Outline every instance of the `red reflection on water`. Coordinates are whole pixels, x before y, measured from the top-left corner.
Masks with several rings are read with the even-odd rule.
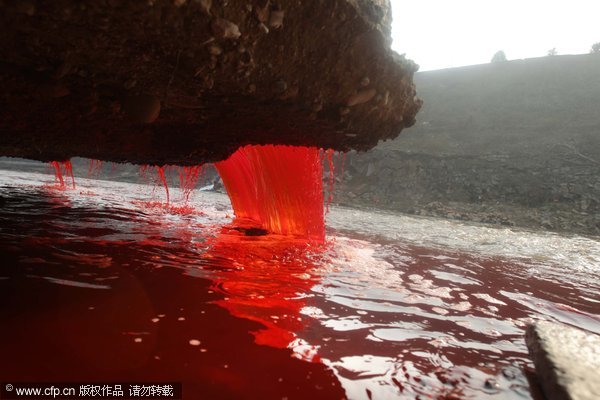
[[[0,318],[5,329],[0,330],[0,376],[7,380],[104,381],[175,381],[183,383],[186,398],[235,399],[247,398],[282,399],[342,399],[344,393],[333,373],[320,363],[307,363],[292,357],[286,345],[295,337],[289,331],[301,328],[298,312],[304,302],[297,293],[305,290],[312,278],[301,275],[312,262],[302,263],[308,244],[283,244],[274,237],[249,237],[237,229],[225,229],[215,240],[209,255],[194,251],[193,238],[200,246],[206,231],[173,230],[173,220],[164,226],[158,215],[147,216],[119,208],[104,209],[69,207],[64,194],[50,191],[15,197],[8,207],[0,209],[0,219],[5,229],[0,230],[0,253],[6,262],[0,265]],[[37,230],[45,215],[56,216],[39,210],[54,210],[74,224],[61,225],[62,217],[52,221],[58,224],[47,228],[47,237]],[[21,220],[6,217],[17,210],[14,205],[24,203],[34,211]],[[21,235],[6,235],[18,225]],[[131,241],[129,234],[143,235]]]
[[[65,177],[70,177],[72,182],[72,188],[75,189],[75,183],[71,161],[67,160],[68,161],[54,161],[50,162],[51,166],[54,168],[55,178],[61,188],[64,189],[66,188]]]
[[[69,201],[74,192],[2,188],[1,193],[6,202],[0,209],[0,254],[4,261],[0,267],[0,352],[0,375],[6,380],[147,380],[182,381],[189,398],[342,398],[341,381],[349,398],[528,398],[530,389],[522,370],[530,366],[522,334],[527,319],[554,319],[584,328],[597,325],[597,302],[568,279],[531,271],[513,261],[418,247],[378,238],[376,242],[339,238],[336,245],[319,256],[320,248],[295,237],[276,235],[250,236],[265,232],[256,229],[224,228],[215,239],[213,227],[187,218],[161,218],[162,213],[141,213],[121,206],[123,198],[105,199],[102,207]],[[320,363],[305,363],[291,357],[286,347],[305,360],[316,361],[314,348],[337,376]],[[597,289],[597,281],[590,275],[589,288]],[[108,194],[118,193],[117,187],[109,186]]]
[[[298,235],[322,242],[325,237],[323,206],[322,175],[323,170],[318,148],[275,145],[250,145],[238,149],[229,159],[215,164],[230,198],[233,209],[237,218],[253,220],[268,231],[286,235]]]
[[[312,245],[302,240],[287,239],[279,235],[248,236],[250,230],[224,228],[222,233],[216,239],[205,259],[226,260],[233,266],[233,270],[219,274],[212,285],[215,289],[224,293],[226,297],[215,302],[235,316],[260,323],[264,328],[252,332],[257,344],[271,346],[277,348],[293,348],[297,338],[296,333],[302,331],[306,323],[300,312],[305,305],[306,294],[318,281],[318,269],[315,263],[319,253],[324,249],[326,245]],[[312,353],[307,359],[311,361],[319,361]]]

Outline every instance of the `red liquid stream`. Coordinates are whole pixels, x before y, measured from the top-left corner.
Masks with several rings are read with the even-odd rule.
[[[184,201],[187,203],[189,200],[190,196],[196,185],[203,173],[203,165],[197,165],[195,166],[187,166],[179,168],[179,178],[180,188],[182,192]]]
[[[334,179],[335,169],[333,159],[334,150],[330,149],[325,151],[325,156],[327,157],[329,172],[329,181],[328,196],[326,206],[326,212],[329,213],[329,207],[333,198],[334,184]]]
[[[230,198],[233,209],[237,218],[251,220],[272,233],[303,236],[323,243],[325,235],[323,207],[322,162],[318,148],[277,145],[250,145],[238,149],[229,159],[215,164]]]
[[[59,185],[62,189],[66,189],[66,185],[64,177],[70,177],[72,182],[72,188],[75,189],[75,183],[71,161],[67,160],[68,161],[54,161],[50,162],[51,166],[54,168],[55,178],[59,183]]]
[[[167,205],[170,201],[170,198],[168,185],[167,180],[165,175],[165,171],[164,167],[160,167],[156,167],[157,174],[166,191],[166,201]]]
[[[102,160],[90,159],[89,164],[88,174],[88,178],[98,175],[102,167]]]

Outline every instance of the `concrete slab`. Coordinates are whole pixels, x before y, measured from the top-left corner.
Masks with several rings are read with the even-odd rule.
[[[600,400],[600,335],[566,325],[545,321],[540,321],[527,328],[526,341],[545,395],[550,400]]]

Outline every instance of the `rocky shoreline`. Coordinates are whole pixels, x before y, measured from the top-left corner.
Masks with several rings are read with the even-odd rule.
[[[549,163],[545,161],[546,156],[536,155],[482,157],[415,154],[389,149],[384,143],[369,153],[351,153],[347,156],[344,168],[344,177],[339,176],[333,199],[337,204],[354,207],[386,209],[414,215],[429,216],[496,225],[596,236],[600,235],[600,182],[598,178],[600,171],[591,163],[573,158],[567,163]],[[567,155],[551,157],[551,159],[564,159]]]
[[[420,207],[401,209],[389,207],[377,207],[406,214],[455,220],[495,226],[515,227],[525,229],[549,231],[564,234],[574,234],[595,237],[600,236],[600,222],[597,216],[584,213],[579,213],[568,209],[558,210],[547,207],[542,209],[532,209],[523,207],[494,204],[449,203],[432,202]],[[343,206],[361,208],[374,208],[366,202],[348,201],[340,201],[334,203]]]

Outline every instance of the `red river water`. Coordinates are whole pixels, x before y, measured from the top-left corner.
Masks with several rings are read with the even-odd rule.
[[[184,399],[463,399],[529,399],[539,395],[523,336],[525,325],[537,319],[554,320],[600,333],[600,243],[599,239],[485,226],[332,206],[325,225],[319,225],[323,214],[321,153],[311,150],[291,151],[284,155],[247,147],[217,166],[230,196],[191,189],[202,177],[201,167],[189,167],[179,175],[184,189],[170,188],[168,198],[148,184],[126,183],[76,177],[76,186],[55,181],[52,175],[0,170],[0,381],[168,381],[183,382]],[[71,165],[52,164],[60,177]],[[286,204],[281,215],[268,210],[278,204]],[[234,222],[231,202],[240,218]],[[284,180],[292,173],[298,181]],[[313,165],[293,170],[292,165]],[[309,191],[303,181],[314,183]]]

